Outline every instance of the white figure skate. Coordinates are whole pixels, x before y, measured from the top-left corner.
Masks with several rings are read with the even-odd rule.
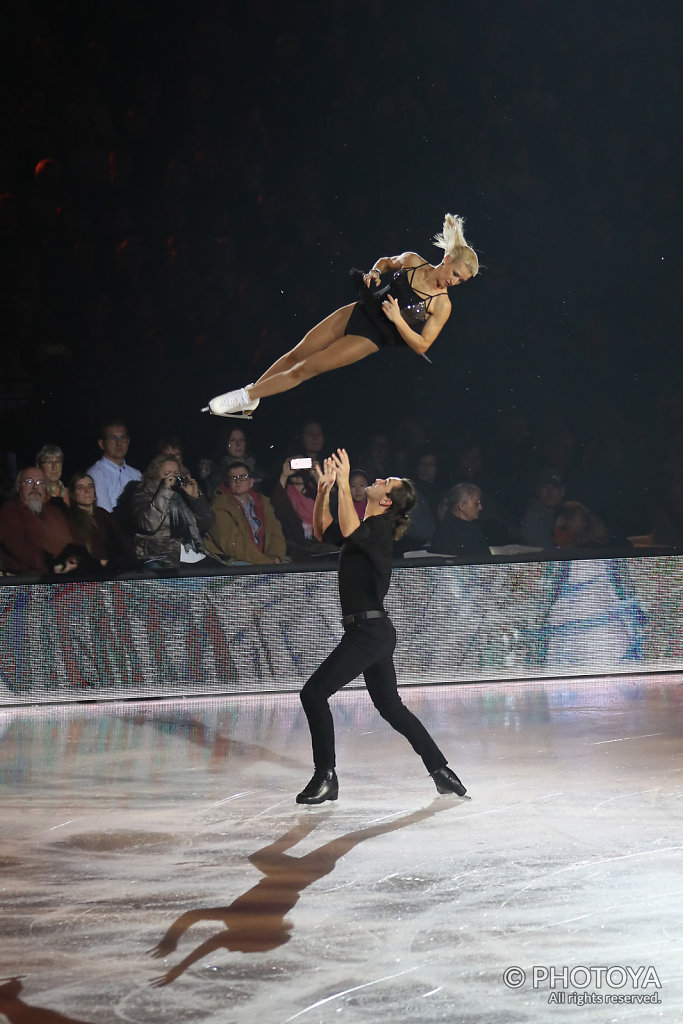
[[[248,390],[252,385],[247,385],[247,387],[231,391],[213,398],[202,411],[217,416],[245,419],[251,419],[253,411],[259,406],[260,399],[250,399]]]

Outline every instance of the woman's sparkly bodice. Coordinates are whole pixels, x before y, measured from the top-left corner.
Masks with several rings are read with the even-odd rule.
[[[418,267],[410,267],[397,270],[382,276],[380,283],[375,287],[371,289],[372,298],[380,304],[389,293],[398,303],[404,318],[409,327],[417,333],[421,333],[428,316],[430,303],[435,296],[421,294],[412,287],[413,276]],[[424,263],[418,266],[428,265]]]

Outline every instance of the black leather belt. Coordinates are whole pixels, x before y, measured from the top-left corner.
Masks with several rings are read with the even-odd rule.
[[[342,624],[346,626],[354,623],[370,619],[383,618],[387,618],[387,612],[382,610],[368,610],[344,616],[341,619]]]

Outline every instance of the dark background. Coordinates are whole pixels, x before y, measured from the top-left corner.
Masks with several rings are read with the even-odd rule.
[[[449,210],[466,216],[466,232],[484,267],[477,279],[454,291],[452,318],[431,350],[432,367],[408,351],[381,354],[262,403],[251,428],[252,440],[264,451],[282,444],[306,417],[321,418],[330,443],[361,445],[372,430],[395,432],[409,415],[425,418],[429,439],[446,447],[467,431],[495,454],[512,416],[519,415],[533,444],[550,428],[570,430],[580,451],[609,420],[631,457],[634,475],[680,424],[680,340],[681,12],[675,3],[523,2],[426,5],[405,2],[256,4],[203,0],[180,8],[150,0],[74,3],[24,1],[3,13],[0,166],[2,272],[1,448],[26,464],[45,440],[65,447],[68,472],[94,459],[99,418],[114,411],[129,423],[133,439],[128,461],[144,469],[163,433],[181,434],[194,457],[212,451],[222,422],[198,414],[210,396],[253,380],[316,321],[354,298],[347,270],[408,249],[437,261],[430,239]]]

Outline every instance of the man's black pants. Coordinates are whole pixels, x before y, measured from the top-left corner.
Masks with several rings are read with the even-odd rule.
[[[315,769],[327,770],[335,766],[335,750],[334,727],[328,701],[330,697],[362,673],[372,701],[381,716],[410,742],[414,750],[422,759],[427,771],[431,773],[446,765],[447,760],[418,718],[405,707],[398,693],[393,657],[396,641],[396,631],[388,618],[356,622],[347,627],[339,644],[305,684],[300,695],[311,733]]]

